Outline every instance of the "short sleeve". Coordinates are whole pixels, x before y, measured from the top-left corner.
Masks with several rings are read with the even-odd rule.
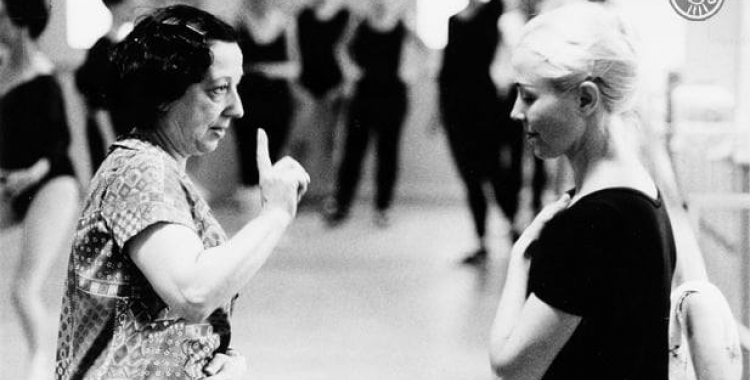
[[[596,309],[599,297],[604,288],[605,267],[605,252],[609,236],[608,232],[610,224],[605,209],[588,204],[578,209],[570,209],[551,220],[543,230],[538,240],[529,247],[532,258],[529,279],[529,291],[549,305],[565,312],[580,316],[586,316]]]
[[[113,235],[116,244],[121,248],[132,238],[150,226],[157,223],[172,223],[181,224],[195,230],[191,215],[190,207],[176,170],[165,163],[163,159],[155,155],[149,155],[130,162],[116,175],[106,191],[102,201],[102,215]]]

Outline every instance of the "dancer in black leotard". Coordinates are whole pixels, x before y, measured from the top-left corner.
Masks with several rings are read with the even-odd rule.
[[[440,108],[449,143],[459,173],[464,183],[478,241],[478,249],[463,260],[471,264],[483,262],[487,258],[486,223],[488,207],[484,185],[489,184],[500,207],[513,227],[518,206],[518,197],[521,186],[521,175],[523,151],[522,129],[519,123],[512,121],[509,117],[514,98],[511,94],[499,94],[489,72],[500,40],[498,20],[503,11],[502,0],[491,0],[486,3],[476,0],[472,0],[465,9],[449,19],[448,43],[444,51],[442,68],[439,76]],[[502,159],[503,148],[508,151],[506,159]],[[513,239],[518,234],[512,226],[511,232]],[[502,50],[499,54],[508,54]]]
[[[238,90],[244,104],[252,105],[243,118],[236,120],[234,129],[237,139],[241,173],[241,184],[246,188],[258,185],[258,173],[255,153],[257,129],[264,128],[269,137],[271,158],[275,160],[279,158],[281,151],[286,143],[292,117],[293,110],[289,84],[291,79],[297,77],[298,67],[293,49],[294,45],[292,23],[287,16],[265,1],[245,1],[246,12],[238,28],[240,39],[239,43],[244,56],[244,76]]]
[[[45,27],[48,19],[48,3],[42,0],[2,0],[0,4],[0,43],[8,47],[7,61],[0,70],[0,183],[0,196],[6,198],[22,228],[20,261],[12,282],[12,302],[17,313],[31,354],[26,379],[48,379],[53,372],[53,318],[42,299],[43,287],[70,232],[77,208],[78,187],[72,163],[68,153],[70,138],[61,87],[53,75],[54,69],[52,63],[38,48],[37,39]]]
[[[75,73],[75,83],[87,105],[86,128],[92,170],[96,170],[105,157],[106,147],[112,142],[114,137],[128,133],[133,128],[133,124],[125,107],[121,105],[124,94],[119,94],[116,87],[112,85],[113,68],[109,58],[112,47],[124,37],[127,29],[126,24],[133,21],[136,2],[129,0],[103,0],[104,5],[111,11],[113,21],[109,32],[100,38],[89,50],[84,62]],[[106,114],[110,118],[108,123],[102,121]],[[109,124],[111,124],[111,131],[107,130]]]
[[[407,109],[406,85],[400,76],[400,64],[406,30],[404,23],[384,0],[374,1],[369,16],[357,26],[349,51],[354,61],[361,71],[350,106],[346,127],[346,138],[335,191],[335,206],[330,209],[326,216],[330,225],[335,225],[347,218],[355,193],[356,187],[360,178],[362,164],[371,135],[376,139],[376,186],[375,190],[376,224],[383,226],[388,225],[388,212],[393,200],[398,168],[399,142]]]
[[[323,198],[329,191],[333,180],[334,152],[336,144],[336,131],[343,108],[344,90],[341,63],[344,58],[343,33],[349,29],[350,12],[342,6],[341,0],[315,0],[301,11],[297,17],[297,31],[299,47],[300,73],[297,87],[301,102],[300,116],[290,142],[291,153],[307,167],[312,176],[316,178],[307,194],[308,199]]]
[[[70,137],[60,85],[50,73],[40,73],[33,78],[18,84],[3,95],[0,101],[0,139],[2,146],[0,163],[7,192],[12,178],[25,169],[29,175],[28,186],[22,186],[12,191],[12,207],[16,217],[20,220],[25,217],[37,193],[50,181],[59,177],[73,177],[75,173],[68,152]],[[38,176],[31,173],[45,173]]]
[[[337,47],[349,19],[350,15],[348,10],[339,6],[340,3],[334,0],[318,0],[310,6],[303,9],[299,14],[297,20],[297,28],[301,68],[298,81],[310,94],[319,99],[327,96],[342,83],[342,72],[337,57]]]

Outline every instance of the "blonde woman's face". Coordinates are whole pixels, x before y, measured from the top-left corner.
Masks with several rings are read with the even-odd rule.
[[[580,103],[576,89],[562,94],[551,87],[548,80],[543,76],[545,64],[538,55],[520,47],[514,54],[514,67],[517,73],[516,78],[517,97],[511,115],[513,119],[520,121],[523,125],[526,138],[536,156],[540,158],[553,158],[572,153],[579,147],[584,135],[586,125],[579,109]]]

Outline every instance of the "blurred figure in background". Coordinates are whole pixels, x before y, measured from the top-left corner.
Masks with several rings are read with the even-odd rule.
[[[5,197],[22,229],[20,263],[15,275],[11,297],[15,309],[18,313],[30,352],[28,379],[49,379],[52,372],[54,330],[53,315],[43,303],[42,288],[68,237],[78,206],[79,190],[69,152],[70,136],[61,87],[54,75],[53,63],[38,49],[37,40],[46,27],[49,15],[48,1],[42,0],[2,0],[0,4],[0,42],[8,48],[8,56],[0,71],[0,196]]]
[[[240,162],[240,187],[236,194],[236,198],[243,207],[257,203],[258,174],[255,151],[257,130],[262,127],[269,135],[271,158],[277,160],[286,143],[294,111],[289,83],[298,76],[299,68],[293,20],[280,9],[270,0],[242,1],[243,12],[237,27],[240,38],[239,42],[244,58],[244,76],[238,89],[242,102],[249,105],[248,111],[243,118],[235,120],[235,131]]]
[[[113,68],[109,58],[110,52],[113,46],[125,37],[132,27],[138,0],[103,0],[104,4],[111,13],[112,17],[112,23],[109,31],[96,42],[89,50],[84,62],[75,73],[75,84],[86,102],[86,131],[91,161],[92,171],[96,170],[106,154],[106,148],[117,136],[128,133],[133,127],[131,119],[122,104],[122,94],[118,94],[118,88],[112,85]]]
[[[542,3],[548,3],[544,0],[519,0],[517,6],[505,12],[498,22],[503,38],[502,47],[508,49],[514,47],[521,29],[526,22],[538,13]],[[534,215],[541,211],[548,182],[548,168],[544,161],[536,156],[528,149],[528,145],[524,144],[524,161],[523,165],[524,171],[531,168],[531,209]],[[510,54],[502,54],[500,57],[506,69],[510,69],[510,77],[506,71],[502,80],[501,91],[514,91],[512,84],[507,81],[512,75],[509,60]],[[564,160],[558,160],[557,169],[557,175],[566,175]],[[511,100],[516,97],[515,92],[511,94]],[[508,86],[508,90],[504,90],[504,86]],[[563,185],[561,180],[558,186]]]
[[[336,226],[348,217],[361,175],[363,161],[371,138],[375,139],[375,224],[384,228],[390,223],[389,212],[393,199],[398,174],[400,141],[407,108],[407,87],[402,77],[402,54],[407,31],[398,2],[386,0],[373,0],[364,18],[357,24],[348,51],[360,72],[355,74],[356,83],[348,111],[343,149],[333,198],[324,211],[329,226]]]
[[[439,75],[440,111],[450,147],[460,176],[463,181],[477,239],[477,249],[464,258],[463,262],[470,264],[479,264],[484,262],[488,256],[486,234],[488,205],[485,185],[491,185],[495,198],[511,227],[510,235],[514,241],[518,234],[515,223],[522,178],[523,139],[521,125],[509,118],[514,99],[510,93],[499,94],[489,70],[497,54],[509,54],[505,51],[497,51],[501,37],[497,23],[504,9],[502,0],[470,0],[467,7],[449,19],[448,42],[443,53],[442,67]]]
[[[317,181],[308,192],[308,199],[322,198],[327,195],[333,181],[334,159],[337,131],[343,111],[345,91],[342,70],[343,61],[347,60],[343,35],[349,28],[351,15],[342,0],[313,0],[297,15],[297,30],[300,64],[300,75],[298,79],[297,93],[300,98],[297,123],[290,142],[290,151],[310,172]]]

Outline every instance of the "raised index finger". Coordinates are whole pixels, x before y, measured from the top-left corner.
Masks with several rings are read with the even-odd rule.
[[[259,173],[261,174],[270,169],[272,165],[268,147],[268,138],[266,132],[261,128],[259,128],[257,134],[257,148],[256,157],[258,168]]]

